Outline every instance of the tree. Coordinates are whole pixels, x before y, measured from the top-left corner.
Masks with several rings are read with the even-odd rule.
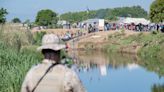
[[[2,8],[0,10],[0,24],[4,24],[6,22],[6,18],[5,17],[8,13],[6,9]]]
[[[160,23],[164,22],[164,7],[163,3],[164,5],[164,0],[155,0],[152,4],[150,8],[150,15],[149,16],[151,21],[157,23],[159,23],[162,22]]]
[[[47,10],[42,10],[38,12],[36,18],[35,23],[40,26],[51,26],[55,24],[57,24],[58,18],[57,17],[57,13],[53,12],[52,10],[46,9]]]
[[[76,12],[69,12],[61,15],[61,19],[66,20],[73,23],[76,22],[82,21],[87,19],[90,18],[102,18],[107,19],[113,21],[117,20],[117,17],[132,17],[143,18],[147,18],[148,15],[146,11],[140,6],[134,6],[130,7],[123,7],[111,9],[110,8],[104,9],[94,10],[90,10],[88,14],[86,11]]]
[[[21,20],[19,18],[15,18],[11,21],[14,23],[21,23]]]

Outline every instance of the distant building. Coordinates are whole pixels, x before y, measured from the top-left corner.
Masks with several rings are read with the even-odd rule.
[[[62,26],[63,29],[70,29],[70,23],[68,21],[64,20],[61,20],[56,23],[60,26]]]
[[[97,28],[100,32],[100,30],[103,31],[104,30],[104,26],[105,20],[103,19],[90,19],[86,20],[80,23],[87,25],[87,26],[92,25],[90,26]]]

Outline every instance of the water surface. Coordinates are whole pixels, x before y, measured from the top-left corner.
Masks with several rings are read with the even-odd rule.
[[[101,52],[73,52],[75,51],[71,52],[70,56],[73,59],[74,63],[71,67],[73,69],[77,72],[83,84],[88,92],[164,92],[164,76],[157,71],[158,69],[159,68],[152,65],[148,65],[143,62],[146,62],[133,55],[127,55],[115,54],[107,55]],[[149,66],[153,66],[152,67],[151,71],[149,70]],[[152,70],[155,69],[154,71]]]

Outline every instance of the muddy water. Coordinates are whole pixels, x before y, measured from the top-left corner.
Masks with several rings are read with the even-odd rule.
[[[73,59],[73,65],[71,65],[71,68],[75,70],[79,76],[83,84],[88,92],[164,92],[164,76],[155,70],[152,70],[157,68],[152,65],[148,65],[143,63],[144,61],[134,55],[111,54],[110,55],[100,52],[83,52],[71,51],[73,52],[69,52],[69,56]],[[149,71],[149,66],[152,66],[152,67],[151,71]]]

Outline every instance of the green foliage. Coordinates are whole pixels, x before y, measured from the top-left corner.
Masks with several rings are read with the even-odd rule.
[[[138,52],[137,53],[140,57],[142,61],[143,62],[139,62],[140,65],[145,67],[150,71],[154,71],[160,75],[161,76],[163,76],[164,74],[164,67],[163,69],[164,63],[164,56],[163,58],[164,52],[164,34],[162,33],[153,34],[151,33],[140,33],[129,36],[121,35],[121,33],[117,33],[109,35],[109,44],[104,47],[104,51],[105,51],[110,54],[113,52],[119,52],[123,47],[123,50],[128,51],[129,48],[132,48],[129,46],[140,46],[140,48]],[[130,49],[131,52],[134,49]]]
[[[164,5],[164,0],[155,0],[152,4],[150,8],[150,15],[149,16],[152,22],[159,23],[160,23],[164,22],[164,7],[163,3]]]
[[[11,22],[16,23],[21,23],[21,20],[19,18],[15,18],[11,20],[13,21]]]
[[[119,46],[114,44],[110,44],[112,45],[107,45],[104,47],[104,51],[107,53],[116,53],[118,50]]]
[[[66,20],[72,23],[77,22],[78,22],[91,18],[95,18],[96,12],[94,11],[86,12],[88,11],[83,11],[81,12],[69,12],[61,15],[61,19],[64,20]]]
[[[30,55],[32,52],[33,56],[33,57],[38,58],[40,60],[44,59],[43,58],[43,56],[41,52],[36,51],[38,47],[39,46],[33,45],[29,45],[27,46],[23,46],[20,51],[20,53],[25,54],[26,54]]]
[[[141,49],[140,54],[142,57],[152,57],[156,58],[158,54],[157,54],[160,50],[160,46],[156,45],[152,45],[154,46],[149,46]]]
[[[42,41],[42,37],[47,33],[45,32],[36,32],[34,35],[34,44],[39,46],[40,44],[41,46]]]
[[[141,33],[137,34],[126,37],[124,37],[124,32],[120,32],[119,34],[118,32],[114,34],[108,36],[109,44],[110,45],[106,47],[106,51],[108,49],[113,49],[119,51],[121,47],[132,46],[136,46],[134,45],[139,46],[137,45],[141,46],[141,48],[138,53],[141,57],[146,57],[159,58],[164,60],[163,56],[162,55],[164,54],[164,50],[161,48],[164,48],[164,34],[160,33],[147,33],[149,34]],[[117,46],[117,48],[112,48],[115,46]]]
[[[22,83],[25,76],[25,75],[31,66],[38,63],[41,59],[42,58],[37,58],[39,57],[35,55],[40,55],[33,52],[28,53],[24,53],[26,52],[24,49],[24,52],[18,52],[14,49],[7,45],[6,45],[2,42],[0,42],[0,53],[1,51],[0,56],[0,82],[1,80],[0,88],[0,92],[20,92],[21,86]]]
[[[152,88],[152,92],[164,92],[164,84],[162,85],[158,84],[154,84]]]
[[[48,27],[52,28],[52,26],[56,24],[58,20],[57,15],[57,13],[56,13],[51,10],[47,9],[48,10],[40,10],[37,14],[35,22],[37,24],[40,26],[50,26]]]
[[[127,7],[119,8],[115,8],[112,12],[111,10],[112,14],[112,15],[116,16],[125,17],[137,17],[138,19],[138,17],[142,18],[140,17],[145,18],[147,17],[147,13],[144,9],[139,6],[134,6],[132,7]]]
[[[38,52],[36,52],[36,50],[37,46],[31,46],[30,44],[29,38],[33,38],[27,34],[29,32],[27,31],[18,30],[19,29],[14,27],[14,28],[10,26],[5,24],[4,26],[4,30],[2,32],[1,30],[0,47],[0,82],[1,80],[0,88],[0,92],[20,92],[21,86],[24,79],[25,75],[29,69],[32,65],[36,64],[41,61],[42,57],[42,55]],[[13,30],[13,29],[17,29],[17,30]],[[9,28],[11,27],[11,29]]]
[[[92,10],[88,12],[87,11],[77,12],[72,12],[66,13],[61,15],[61,19],[69,21],[72,23],[81,21],[92,18],[102,18],[110,20],[117,20],[119,16],[120,17],[140,17],[147,18],[147,16],[148,16],[146,11],[142,8],[139,6],[135,6],[131,7],[125,7],[110,9],[106,9]]]
[[[6,18],[5,17],[8,13],[6,9],[2,8],[0,10],[0,24],[4,24],[6,22]]]
[[[106,16],[110,16],[108,15],[107,14],[108,9],[100,9],[96,11],[96,17],[99,18],[105,18]]]

